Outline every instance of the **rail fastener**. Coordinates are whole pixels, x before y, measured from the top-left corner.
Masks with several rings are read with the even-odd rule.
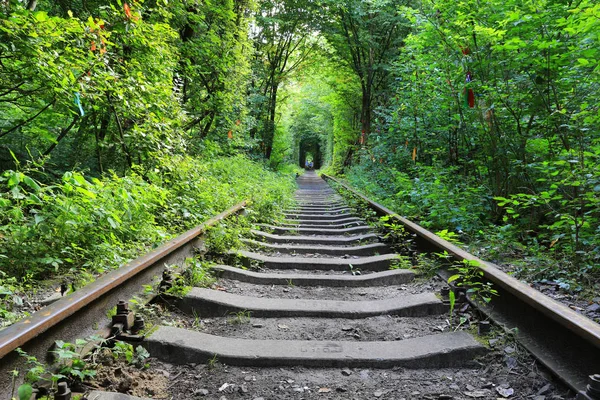
[[[71,390],[68,385],[67,382],[60,382],[59,384],[58,382],[57,392],[54,396],[54,400],[71,400],[72,398],[72,394]]]

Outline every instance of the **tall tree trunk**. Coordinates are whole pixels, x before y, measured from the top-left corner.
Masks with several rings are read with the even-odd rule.
[[[200,135],[201,140],[207,136],[214,121],[215,115],[216,113],[213,111],[211,111],[208,116],[208,120],[205,125],[201,128]]]
[[[265,146],[265,159],[270,159],[272,151],[275,132],[276,109],[277,101],[278,83],[273,83],[271,90],[269,105],[269,117],[266,129],[264,142]]]
[[[371,89],[367,86],[363,84],[362,93],[361,116],[361,133],[363,140],[361,140],[362,144],[366,145],[369,135],[371,131],[371,123],[372,113],[371,106],[372,108]]]

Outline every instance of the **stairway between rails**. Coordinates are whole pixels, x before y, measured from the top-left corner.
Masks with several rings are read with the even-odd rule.
[[[448,307],[429,290],[409,294],[403,287],[414,279],[413,271],[389,269],[396,256],[359,217],[354,216],[341,197],[312,171],[298,179],[297,206],[285,211],[286,221],[280,224],[264,225],[258,230],[252,231],[253,237],[242,241],[253,250],[237,253],[248,262],[259,262],[263,268],[258,272],[227,266],[215,267],[221,279],[219,284],[232,288],[226,293],[219,290],[195,288],[182,299],[179,305],[181,311],[204,318],[229,318],[237,313],[251,316],[253,326],[236,334],[222,335],[218,329],[199,331],[162,326],[148,338],[145,345],[153,356],[174,364],[197,363],[216,358],[230,365],[268,367],[274,366],[408,368],[438,368],[463,366],[485,352],[485,348],[466,332],[433,333],[427,328],[409,337],[397,337],[393,324],[378,325],[382,316],[413,318],[416,326],[430,327],[432,318],[439,322],[448,311]],[[376,340],[354,336],[340,323],[359,320],[379,330]],[[332,323],[337,325],[334,333],[315,338],[302,331],[307,321],[322,325],[324,333]],[[260,328],[274,319],[284,321],[275,332]]]

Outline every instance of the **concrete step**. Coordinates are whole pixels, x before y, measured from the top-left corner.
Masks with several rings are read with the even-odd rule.
[[[153,356],[167,362],[178,364],[201,363],[216,357],[220,362],[230,365],[265,367],[290,366],[323,367],[408,368],[440,368],[465,366],[474,358],[485,353],[486,349],[466,332],[454,332],[396,341],[364,342],[336,341],[262,340],[236,339],[221,337],[173,327],[160,327],[142,343]]]
[[[320,191],[312,191],[311,193],[307,192],[300,194],[295,194],[295,200],[298,202],[328,202],[341,201],[343,200],[340,196],[331,194],[326,194],[322,195],[317,193]]]
[[[298,203],[314,204],[317,203],[328,203],[326,204],[336,203],[341,204],[345,202],[345,201],[342,197],[338,196],[331,196],[316,198],[318,197],[310,197],[302,196],[300,197],[296,196],[294,200]]]
[[[302,253],[335,255],[339,256],[348,255],[369,256],[370,255],[389,253],[390,249],[384,243],[373,243],[365,245],[355,246],[349,247],[329,246],[291,245],[272,244],[248,239],[241,239],[242,242],[252,246],[259,246],[264,249],[282,253]]]
[[[373,271],[380,271],[388,269],[397,258],[397,254],[385,254],[383,255],[344,259],[340,258],[324,258],[302,257],[275,257],[267,256],[257,253],[242,250],[237,252],[231,252],[248,260],[253,260],[262,262],[265,268],[279,269],[320,270],[350,271],[350,265],[355,270],[363,269]]]
[[[153,400],[150,398],[134,396],[116,392],[107,392],[94,390],[89,393],[85,398],[91,400]]]
[[[288,221],[284,223],[277,223],[277,226],[282,227],[288,227],[292,228],[294,227],[298,228],[299,227],[315,229],[317,228],[330,229],[337,229],[346,228],[354,226],[365,226],[365,222],[359,220],[339,224],[337,223],[327,223],[323,224],[315,223],[310,223],[316,221],[309,221],[309,223],[303,223],[299,222]]]
[[[309,220],[338,221],[338,220],[352,217],[356,217],[352,214],[348,213],[342,213],[334,215],[318,214],[284,214],[285,218],[289,220],[293,220],[300,219]]]
[[[348,301],[304,299],[266,298],[243,296],[205,288],[192,288],[177,304],[180,310],[191,315],[197,315],[202,318],[227,316],[241,311],[250,312],[250,316],[267,318],[286,317],[346,318],[355,319],[381,315],[394,315],[406,317],[416,317],[442,314],[448,311],[448,306],[439,299],[432,293],[423,293],[382,300]]]
[[[349,223],[363,222],[363,220],[357,217],[349,217],[337,220],[325,220],[303,219],[288,219],[282,221],[289,224],[317,225],[337,225]]]
[[[352,211],[349,207],[343,207],[345,208],[329,209],[324,208],[314,209],[299,208],[291,209],[287,209],[282,212],[289,214],[311,214],[330,215],[334,215],[342,213],[351,213]]]
[[[337,201],[300,201],[296,200],[296,204],[298,208],[330,208],[342,206],[347,206],[347,204],[341,200]]]
[[[301,203],[298,203],[296,208],[309,209],[330,209],[343,208],[347,208],[348,206],[347,204],[341,201],[339,202],[329,203],[328,205],[310,204],[306,204],[302,205]]]
[[[401,285],[412,281],[415,275],[413,271],[407,270],[391,270],[356,276],[346,275],[306,274],[293,273],[279,274],[256,272],[229,266],[221,265],[211,267],[216,275],[222,278],[263,285],[277,285],[312,286],[339,287],[368,287],[394,285]]]
[[[358,242],[369,242],[378,241],[378,235],[371,233],[360,235],[341,237],[304,236],[280,235],[271,234],[269,233],[256,230],[251,230],[252,235],[272,243],[286,243],[309,244],[338,245],[350,245],[355,244]]]
[[[309,206],[311,205],[303,206],[291,206],[290,209],[298,209],[314,211],[322,210],[325,211],[334,211],[342,209],[346,209],[350,207],[347,204],[343,203],[339,203],[338,205],[325,207],[327,206]]]
[[[277,234],[289,234],[312,235],[326,235],[341,236],[349,234],[354,234],[367,232],[372,229],[368,226],[360,226],[345,228],[335,228],[331,229],[302,227],[286,227],[263,224],[258,224],[260,227],[271,230]]]

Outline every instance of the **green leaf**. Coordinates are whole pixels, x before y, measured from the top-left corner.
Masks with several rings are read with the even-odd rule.
[[[41,188],[33,179],[28,176],[23,176],[23,180],[22,178],[23,183],[32,189],[36,192],[37,192],[42,189]]]
[[[580,65],[585,66],[589,64],[589,61],[586,59],[582,58],[578,58],[577,61],[578,61]]]
[[[19,400],[29,400],[31,397],[33,393],[33,389],[31,385],[29,384],[24,384],[20,386],[19,387],[17,391],[18,397]]]
[[[450,283],[457,280],[461,278],[461,275],[460,274],[456,274],[448,278],[447,282]]]
[[[70,374],[77,377],[81,380],[83,380],[85,378],[84,373],[78,370],[74,369],[70,371]]]
[[[14,171],[10,176],[7,183],[8,187],[11,188],[19,184],[21,181],[23,174],[22,174],[19,172]]]

